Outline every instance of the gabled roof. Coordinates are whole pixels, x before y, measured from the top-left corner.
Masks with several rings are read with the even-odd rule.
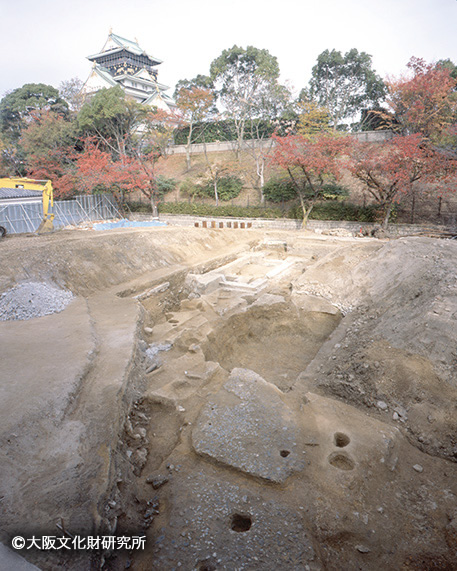
[[[94,68],[94,72],[107,82],[114,87],[118,85],[118,84],[108,70],[108,69],[98,65],[97,64]]]
[[[164,85],[157,82],[154,78],[146,79],[136,74],[132,75],[128,74],[115,75],[115,80],[119,82],[121,80],[125,79],[138,81],[140,84],[147,85],[151,85],[155,88],[161,91],[169,90],[169,86]]]
[[[152,93],[143,103],[146,105],[157,105],[156,100],[158,99],[164,103],[168,108],[172,108],[176,107],[176,105],[172,98],[162,92],[158,90]]]
[[[8,188],[2,187],[0,190],[0,200],[5,199],[28,198],[41,198],[43,194],[41,191],[32,190],[28,189],[20,188]]]
[[[88,56],[89,60],[93,61],[100,57],[109,53],[114,53],[125,50],[136,55],[143,55],[151,60],[152,65],[157,65],[162,63],[162,61],[150,55],[139,46],[138,42],[127,39],[110,32],[109,36],[102,49],[99,53]]]

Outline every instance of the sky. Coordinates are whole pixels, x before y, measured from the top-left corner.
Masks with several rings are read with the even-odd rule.
[[[164,62],[158,67],[158,81],[171,87],[168,94],[172,95],[177,81],[208,73],[212,61],[235,44],[242,47],[251,46],[267,50],[278,59],[282,82],[292,88],[295,95],[307,85],[318,56],[322,51],[335,49],[344,53],[353,48],[372,55],[373,68],[381,77],[398,76],[406,70],[406,64],[413,55],[430,62],[448,58],[457,64],[457,0],[186,0],[0,0],[0,19],[4,32],[2,47],[0,82],[0,96],[27,83],[44,83],[58,87],[61,82],[76,77],[86,81],[92,66],[86,57],[101,51],[111,27],[115,34],[137,41],[146,52]]]

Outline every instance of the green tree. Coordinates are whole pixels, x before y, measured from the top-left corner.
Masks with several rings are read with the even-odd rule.
[[[249,46],[245,49],[235,45],[230,49],[223,51],[221,55],[211,63],[210,76],[216,88],[219,100],[228,118],[234,120],[237,138],[237,151],[238,157],[246,134],[246,125],[248,121],[267,117],[271,119],[279,116],[284,109],[287,98],[287,90],[279,85],[279,66],[276,57],[272,56],[268,51]],[[256,126],[251,123],[254,130]]]
[[[17,143],[23,131],[28,125],[33,117],[43,111],[48,111],[66,117],[68,114],[68,105],[61,97],[58,90],[50,85],[42,84],[25,84],[25,85],[8,93],[0,102],[0,132],[2,133],[3,139],[11,143]]]
[[[20,144],[23,154],[23,159],[27,174],[35,178],[51,179],[57,196],[68,195],[73,189],[69,187],[65,175],[74,158],[77,139],[75,123],[67,120],[49,111],[42,113],[31,121],[28,127],[22,133]]]
[[[312,77],[309,84],[309,96],[321,106],[328,110],[332,126],[335,131],[344,121],[355,117],[363,108],[378,106],[385,96],[385,86],[382,80],[372,69],[371,56],[364,52],[359,53],[356,49],[352,49],[343,55],[340,51],[332,50],[326,50],[318,56],[316,65],[312,68]]]
[[[115,159],[124,156],[127,152],[131,152],[135,145],[139,127],[144,123],[149,109],[130,99],[127,99],[121,87],[117,86],[109,89],[100,89],[81,109],[77,118],[79,130],[84,137],[94,137],[101,143],[105,149],[110,151]]]

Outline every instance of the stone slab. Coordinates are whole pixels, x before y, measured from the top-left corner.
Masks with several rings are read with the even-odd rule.
[[[292,474],[305,468],[304,452],[300,444],[300,433],[293,413],[283,401],[281,391],[252,371],[245,369],[235,368],[221,390],[204,406],[193,430],[193,445],[197,453],[242,471],[247,474],[273,482],[282,483]]]

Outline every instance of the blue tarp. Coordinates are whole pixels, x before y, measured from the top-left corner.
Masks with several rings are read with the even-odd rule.
[[[95,230],[104,230],[120,228],[146,227],[162,227],[167,225],[167,223],[154,220],[155,221],[130,221],[126,219],[122,219],[122,220],[115,222],[98,223],[93,225]]]

